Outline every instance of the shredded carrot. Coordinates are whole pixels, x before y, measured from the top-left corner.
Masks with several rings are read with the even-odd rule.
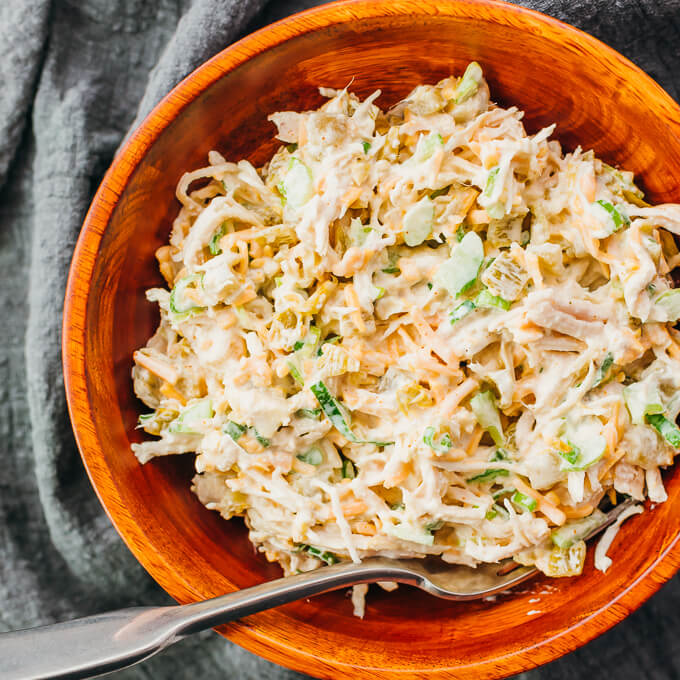
[[[342,512],[345,517],[351,517],[359,515],[367,511],[368,510],[368,506],[365,501],[361,500],[355,500],[349,502],[342,505]]]
[[[484,433],[484,430],[478,425],[476,425],[468,442],[465,448],[465,450],[468,456],[472,454],[477,448],[479,444]]]
[[[397,472],[389,478],[384,481],[383,486],[386,488],[393,488],[404,482],[410,473],[410,466],[404,462],[399,463]]]
[[[617,505],[618,501],[616,492],[614,488],[613,487],[609,489],[608,494],[610,501],[613,505]]]
[[[474,378],[468,377],[450,392],[442,405],[442,415],[445,417],[452,417],[462,400],[466,398],[469,394],[477,388],[479,384]]]
[[[372,536],[376,534],[376,528],[374,524],[370,522],[362,521],[356,521],[353,526],[353,531],[359,534],[363,535]]]
[[[180,377],[178,371],[171,365],[159,359],[147,355],[139,351],[133,352],[133,360],[139,365],[145,368],[155,375],[172,384],[176,383]]]
[[[178,391],[173,385],[168,382],[164,382],[159,391],[165,396],[169,398],[173,398],[180,402],[182,405],[186,405],[187,401],[183,394]]]
[[[244,277],[247,273],[248,267],[248,248],[247,244],[243,241],[239,241],[237,244],[237,248],[239,253],[240,258],[239,265],[239,270]]]
[[[364,333],[366,330],[366,326],[361,314],[361,309],[358,296],[353,284],[346,284],[344,291],[344,295],[346,303],[355,309],[352,313],[352,320],[360,333]]]
[[[566,514],[552,503],[543,495],[525,483],[519,478],[515,476],[513,483],[516,489],[522,493],[536,500],[537,504],[537,509],[549,519],[554,524],[560,526],[565,523],[567,518]]]
[[[230,303],[235,306],[240,306],[252,300],[257,297],[257,293],[251,288],[246,288]]]

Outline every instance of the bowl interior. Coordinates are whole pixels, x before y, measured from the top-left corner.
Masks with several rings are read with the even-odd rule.
[[[75,262],[69,296],[83,284],[83,326],[73,314],[66,319],[67,338],[81,334],[79,360],[67,351],[66,366],[74,422],[84,459],[103,503],[127,543],[155,578],[181,602],[213,596],[281,575],[253,550],[241,521],[227,522],[201,506],[189,490],[193,456],[170,457],[139,466],[128,446],[141,438],[134,425],[143,405],[134,398],[130,377],[132,351],[144,344],[158,323],[155,305],[145,302],[144,289],[163,284],[152,253],[165,242],[178,208],[173,191],[182,172],[205,165],[208,151],[216,148],[230,160],[247,159],[260,166],[278,146],[267,115],[277,110],[314,108],[322,102],[317,86],[350,87],[362,98],[380,87],[379,105],[386,107],[403,97],[415,86],[461,72],[473,58],[483,66],[495,102],[523,108],[528,132],[557,121],[555,136],[569,150],[580,144],[609,162],[634,171],[653,202],[680,200],[680,141],[668,118],[678,114],[669,97],[621,57],[578,32],[515,7],[466,2],[435,13],[435,3],[420,3],[420,14],[406,3],[351,3],[318,11],[257,34],[212,61],[160,107],[177,114],[139,161],[137,156],[164,123],[162,112],[155,114],[116,162],[95,200]],[[339,592],[256,615],[222,629],[230,638],[273,660],[324,677],[356,677],[356,668],[371,668],[372,677],[423,677],[427,673],[448,675],[456,667],[455,677],[499,677],[557,657],[620,620],[672,573],[677,562],[669,557],[665,572],[656,563],[674,545],[680,523],[680,477],[666,474],[669,501],[626,524],[610,552],[614,562],[606,577],[592,568],[592,555],[581,578],[556,580],[538,579],[493,602],[452,604],[404,587],[394,594],[371,591],[364,622],[354,618],[347,593]],[[83,365],[85,392],[76,392],[77,361]],[[192,101],[186,104],[187,88],[197,90],[215,80]],[[654,578],[640,579],[654,568]]]

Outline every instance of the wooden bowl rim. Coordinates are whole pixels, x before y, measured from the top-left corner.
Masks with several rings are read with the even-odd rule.
[[[397,16],[444,16],[462,18],[474,17],[474,10],[487,9],[490,19],[518,31],[532,29],[545,31],[551,36],[569,36],[574,43],[588,43],[591,49],[628,69],[650,89],[669,112],[677,112],[675,120],[668,116],[664,122],[680,137],[680,106],[653,79],[624,56],[591,35],[537,11],[498,0],[419,0],[341,0],[288,16],[237,41],[195,69],[155,106],[118,152],[103,179],[88,210],[73,254],[65,295],[62,334],[62,355],[66,396],[76,441],[89,478],[103,507],[124,542],[153,578],[179,602],[195,601],[197,594],[159,551],[151,560],[142,529],[134,523],[118,492],[115,480],[105,462],[94,421],[85,367],[85,325],[90,287],[102,238],[118,202],[136,168],[160,135],[188,105],[219,79],[257,55],[297,37],[327,27],[363,19]],[[284,636],[274,637],[257,628],[236,622],[219,630],[230,640],[271,661],[324,678],[356,677],[363,671],[384,678],[455,678],[470,679],[505,677],[550,662],[579,647],[613,627],[660,589],[680,569],[680,533],[645,571],[599,609],[544,641],[498,657],[445,668],[400,670],[359,668],[330,658],[319,658],[289,644]]]

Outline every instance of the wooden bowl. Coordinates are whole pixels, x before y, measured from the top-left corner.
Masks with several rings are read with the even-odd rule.
[[[281,572],[253,551],[241,521],[226,521],[200,504],[189,490],[193,455],[157,459],[142,468],[130,452],[130,442],[141,440],[134,428],[141,405],[133,394],[130,376],[132,351],[146,342],[158,323],[155,305],[145,302],[144,289],[161,283],[153,253],[166,240],[178,207],[173,191],[182,172],[205,165],[208,151],[217,148],[232,161],[245,157],[261,165],[278,146],[267,114],[280,110],[318,107],[318,85],[342,88],[352,80],[352,90],[363,97],[380,87],[383,107],[397,101],[418,83],[429,83],[462,70],[473,58],[483,66],[495,101],[524,109],[529,132],[557,121],[556,136],[568,149],[580,144],[608,161],[634,171],[653,202],[680,201],[680,109],[656,83],[616,52],[582,32],[533,11],[493,1],[360,0],[319,7],[274,24],[229,47],[191,74],[158,105],[116,157],[92,203],[76,248],[66,294],[63,354],[69,409],[83,460],[102,503],[127,545],[162,587],[182,603],[208,598],[279,576]],[[548,662],[578,647],[623,619],[673,575],[680,564],[680,475],[667,473],[668,501],[625,524],[610,553],[614,561],[606,576],[592,568],[592,550],[583,576],[571,579],[538,579],[497,601],[453,604],[404,587],[394,594],[371,592],[364,621],[354,618],[346,593],[338,592],[255,615],[218,629],[229,639],[270,660],[322,678],[498,678]]]

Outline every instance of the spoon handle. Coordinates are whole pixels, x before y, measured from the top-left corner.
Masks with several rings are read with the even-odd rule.
[[[0,634],[0,680],[37,680],[45,678],[86,678],[120,669],[138,663],[186,636],[273,607],[354,584],[382,580],[398,580],[403,583],[417,584],[418,577],[387,559],[373,558],[358,564],[348,562],[279,579],[201,602],[180,606],[142,607],[125,609],[46,626]]]

